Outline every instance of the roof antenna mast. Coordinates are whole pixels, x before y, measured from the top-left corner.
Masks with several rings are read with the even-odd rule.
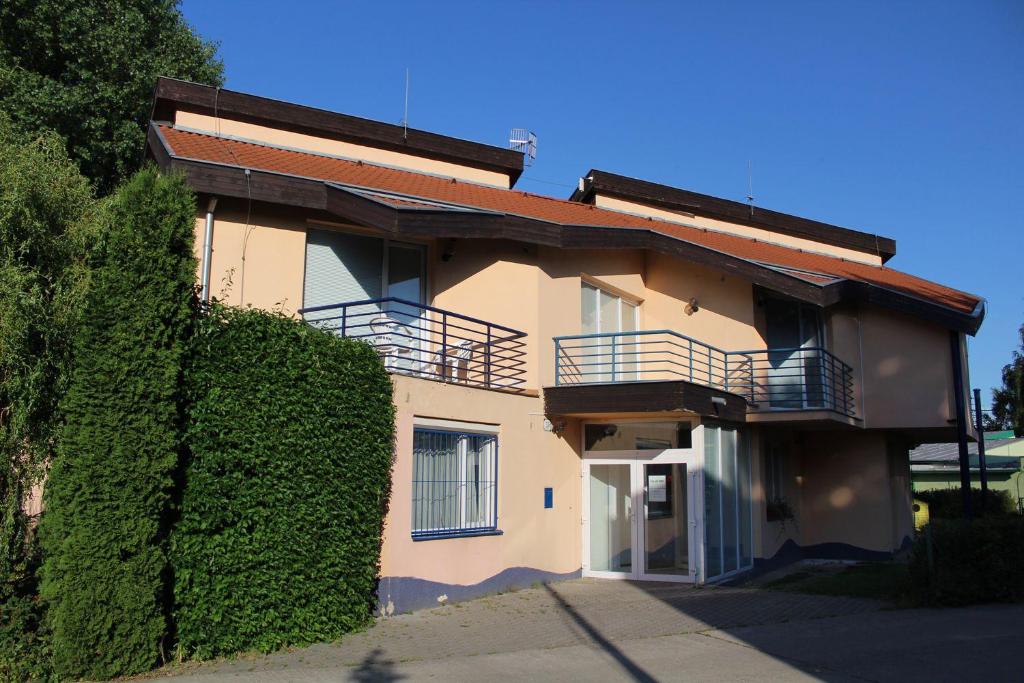
[[[753,218],[754,210],[754,199],[752,187],[752,160],[748,160],[748,191],[747,198],[750,208],[750,217]]]
[[[526,167],[532,166],[537,154],[537,138],[536,134],[529,130],[524,128],[512,128],[509,140],[509,148],[520,153],[524,154],[524,162]]]
[[[404,113],[402,121],[403,125],[403,140],[407,142],[408,132],[408,108],[409,98],[410,76],[410,71],[408,66],[406,70],[405,86],[404,109]]]

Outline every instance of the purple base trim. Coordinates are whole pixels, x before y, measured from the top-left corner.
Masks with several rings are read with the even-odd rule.
[[[377,592],[379,608],[386,611],[390,603],[394,614],[402,613],[425,608],[436,607],[442,603],[437,599],[442,596],[447,596],[445,603],[455,603],[500,592],[528,587],[534,584],[580,578],[581,570],[564,573],[557,573],[524,567],[513,567],[505,570],[479,583],[470,585],[448,584],[411,577],[383,577],[379,579]]]
[[[747,575],[744,579],[769,572],[799,561],[808,559],[845,560],[868,562],[876,562],[889,560],[912,545],[912,539],[905,536],[899,548],[896,552],[874,551],[843,543],[825,543],[802,547],[789,538],[772,558],[755,558],[752,573]]]

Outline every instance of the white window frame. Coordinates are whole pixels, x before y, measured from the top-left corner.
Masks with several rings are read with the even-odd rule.
[[[598,282],[592,278],[581,276],[580,292],[581,296],[581,334],[626,334],[639,331],[640,327],[640,312],[642,301],[621,291]],[[638,379],[640,374],[640,367],[635,367],[631,370],[623,370],[618,368],[614,360],[618,337],[612,337],[610,345],[612,361],[608,374],[612,382],[621,381],[630,381]],[[583,332],[582,327],[582,315],[583,297],[588,293],[588,288],[594,290],[594,313],[597,332]],[[614,330],[604,329],[601,313],[601,292],[616,300],[616,317]],[[623,303],[633,306],[633,329],[628,331],[623,331]]]

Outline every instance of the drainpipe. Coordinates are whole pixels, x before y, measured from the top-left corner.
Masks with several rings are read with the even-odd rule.
[[[210,197],[208,204],[206,218],[204,238],[201,267],[201,302],[205,304],[209,302],[210,279],[212,255],[212,244],[214,220],[214,213],[217,202],[217,197]]]
[[[963,372],[961,341],[960,334],[954,330],[950,330],[950,345],[952,361],[954,401],[960,472],[962,502],[965,519],[971,520],[972,516],[971,493],[971,482],[967,438],[967,412],[965,404],[965,388]]]

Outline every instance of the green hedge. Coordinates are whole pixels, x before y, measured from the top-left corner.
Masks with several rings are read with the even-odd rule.
[[[960,487],[954,488],[928,490],[914,493],[914,498],[926,502],[929,506],[929,515],[931,519],[959,519],[963,517],[963,501]],[[985,516],[998,517],[1016,514],[1016,507],[1012,498],[1007,491],[989,489],[985,502]],[[972,511],[975,516],[981,516],[983,496],[980,488],[972,488],[970,492],[972,507]]]
[[[216,307],[197,329],[188,381],[191,405],[187,439],[191,453],[180,517],[172,538],[178,642],[184,656],[202,658],[248,650],[268,651],[284,646],[332,640],[365,624],[371,615],[378,568],[383,518],[388,500],[394,424],[392,386],[380,360],[370,345],[337,337],[281,315]]]
[[[22,506],[27,492],[43,477],[46,462],[52,459],[60,424],[58,406],[69,375],[70,351],[84,251],[93,224],[89,219],[95,203],[87,182],[67,158],[61,138],[51,132],[29,137],[14,132],[4,112],[0,112],[0,680],[22,681],[41,677],[48,661],[37,594],[36,568],[39,545],[31,542],[31,524]]]
[[[150,168],[137,174],[106,202],[101,213],[102,235],[91,256],[91,275],[74,344],[75,366],[62,408],[67,425],[45,491],[46,510],[39,530],[44,552],[41,593],[47,604],[55,672],[63,678],[105,678],[147,670],[158,662],[167,624],[169,603],[166,549],[168,504],[181,449],[181,368],[193,319],[196,264],[192,252],[196,199],[180,176],[162,176]]]
[[[916,538],[911,559],[910,568],[917,600],[925,604],[956,606],[984,602],[1014,602],[1024,600],[1024,517],[1010,517],[977,519],[969,522],[964,520],[935,520]]]

